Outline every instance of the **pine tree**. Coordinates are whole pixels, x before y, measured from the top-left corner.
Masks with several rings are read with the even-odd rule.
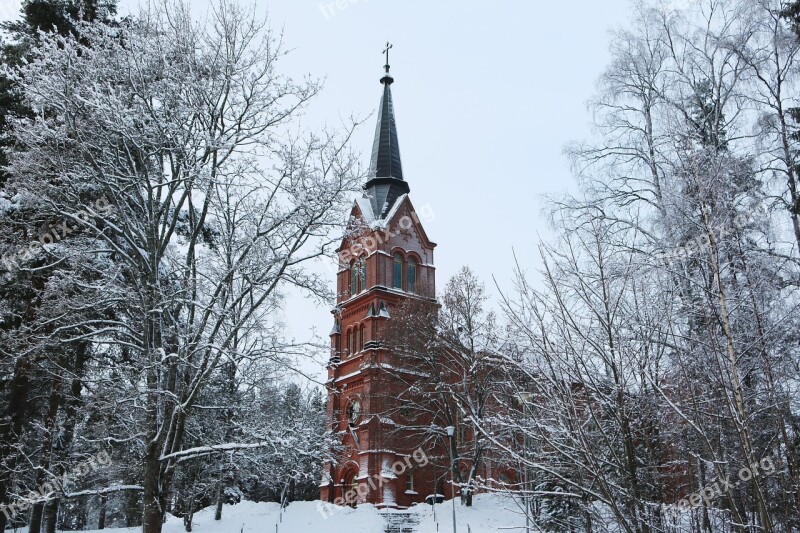
[[[9,133],[15,119],[31,117],[31,109],[21,101],[18,84],[0,74],[0,198],[8,205],[3,210],[0,225],[5,232],[0,252],[3,257],[0,299],[4,305],[0,323],[0,335],[4,346],[0,377],[0,398],[4,399],[0,422],[0,504],[8,503],[8,494],[13,484],[23,481],[14,473],[17,461],[26,454],[38,467],[26,483],[33,486],[44,481],[45,471],[63,472],[74,435],[83,386],[82,381],[91,349],[86,342],[60,343],[54,339],[36,346],[29,340],[49,336],[55,328],[36,329],[51,318],[55,309],[65,310],[60,304],[91,297],[78,280],[88,281],[95,277],[90,264],[74,253],[62,253],[57,260],[44,254],[30,253],[33,242],[42,234],[55,235],[51,228],[60,222],[55,214],[42,209],[21,209],[8,199],[14,194],[7,191],[7,166],[9,153],[15,149]],[[39,32],[57,32],[63,35],[77,32],[79,21],[110,21],[116,9],[114,0],[28,0],[23,3],[20,20],[2,24],[7,36],[0,49],[0,62],[9,67],[17,66],[29,57],[31,48],[39,39]],[[36,533],[43,522],[48,532],[55,531],[59,503],[57,499],[46,504],[34,504],[30,531]],[[23,438],[37,426],[38,418],[45,412],[39,449],[24,449]],[[82,240],[79,232],[68,237],[59,235],[74,244]],[[0,530],[5,529],[6,515],[0,516]],[[38,396],[32,392],[40,389],[51,391]],[[61,338],[81,333],[64,331]]]
[[[27,54],[30,47],[37,39],[39,32],[56,32],[62,35],[78,32],[78,21],[92,22],[97,21],[111,23],[116,13],[116,0],[26,0],[22,3],[20,20],[2,23],[1,27],[7,34],[7,40],[0,44],[0,63],[9,66],[16,66]],[[7,134],[13,117],[30,116],[30,111],[22,102],[15,85],[0,73],[0,186],[6,181],[5,167],[8,161],[5,151],[13,148]]]

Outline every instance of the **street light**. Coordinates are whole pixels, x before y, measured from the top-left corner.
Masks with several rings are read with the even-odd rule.
[[[530,533],[531,506],[530,497],[528,492],[529,488],[528,463],[528,432],[524,429],[523,438],[523,498],[525,505],[526,533]],[[523,413],[526,417],[529,415],[528,408],[532,395],[530,392],[521,392],[517,394],[518,399],[523,406]]]
[[[453,442],[455,430],[454,426],[448,426],[445,428],[449,439],[449,444],[448,448],[450,456],[451,489],[453,530],[453,533],[457,533],[456,522],[455,497],[455,493],[454,486],[455,488],[454,473],[455,463],[453,453]]]

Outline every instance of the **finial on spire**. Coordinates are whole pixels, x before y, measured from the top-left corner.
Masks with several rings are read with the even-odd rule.
[[[386,62],[384,67],[385,69],[385,75],[381,78],[380,82],[384,84],[389,85],[394,81],[389,73],[390,69],[389,60],[389,52],[393,47],[393,45],[387,41],[386,47],[382,52],[386,57]]]

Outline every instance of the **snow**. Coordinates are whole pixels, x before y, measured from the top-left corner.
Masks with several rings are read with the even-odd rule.
[[[353,372],[339,377],[334,380],[334,382],[340,382],[356,376],[362,373],[361,369]]]
[[[395,199],[395,201],[390,211],[381,219],[374,219],[370,225],[371,229],[382,229],[386,227],[391,221],[403,203],[408,197],[408,194],[403,194]]]
[[[430,377],[430,374],[406,368],[397,367],[387,363],[380,363],[378,366],[381,368],[396,372],[409,374],[427,378]]]
[[[371,223],[375,221],[375,215],[373,211],[371,202],[369,198],[361,197],[356,199],[356,203],[360,210],[364,219],[366,223]]]
[[[0,214],[4,214],[12,210],[15,206],[13,203],[6,198],[0,196]]]
[[[485,533],[501,531],[524,531],[525,518],[519,509],[518,503],[507,496],[495,494],[479,494],[474,496],[472,507],[463,506],[456,500],[456,523],[458,532]],[[431,533],[452,531],[452,500],[447,500],[442,503],[436,505],[436,520],[434,520],[433,512],[430,505],[417,505],[410,510],[419,514],[422,519],[414,529],[415,533]]]
[[[210,507],[196,513],[193,522],[193,533],[309,533],[316,532],[337,533],[384,533],[387,521],[386,515],[399,512],[392,510],[380,510],[369,504],[362,504],[355,508],[334,506],[319,501],[290,503],[281,513],[278,503],[259,503],[244,501],[235,505],[226,505],[223,510],[222,521],[214,522],[214,508]],[[456,520],[459,531],[475,533],[487,533],[505,530],[524,530],[524,519],[514,501],[506,496],[491,494],[479,494],[474,496],[474,506],[466,507],[456,501]],[[412,528],[415,533],[433,533],[452,530],[452,502],[448,500],[435,506],[435,519],[431,505],[419,504],[406,511],[419,523]],[[162,533],[185,533],[182,519],[169,516]],[[89,531],[84,533],[138,533],[140,528],[108,529]],[[27,533],[27,529],[19,529],[18,533]]]

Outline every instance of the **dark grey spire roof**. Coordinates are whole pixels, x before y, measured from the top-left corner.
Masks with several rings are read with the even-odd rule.
[[[389,74],[388,70],[380,82],[385,86],[379,110],[374,140],[369,174],[370,178],[365,187],[367,194],[370,198],[374,214],[377,218],[383,218],[391,209],[398,196],[409,193],[410,189],[403,177],[398,138],[390,86],[394,80]]]
[[[402,180],[403,178],[397,131],[391,92],[390,83],[385,82],[383,95],[381,101],[373,144],[370,169],[370,176],[375,177],[392,177]]]

